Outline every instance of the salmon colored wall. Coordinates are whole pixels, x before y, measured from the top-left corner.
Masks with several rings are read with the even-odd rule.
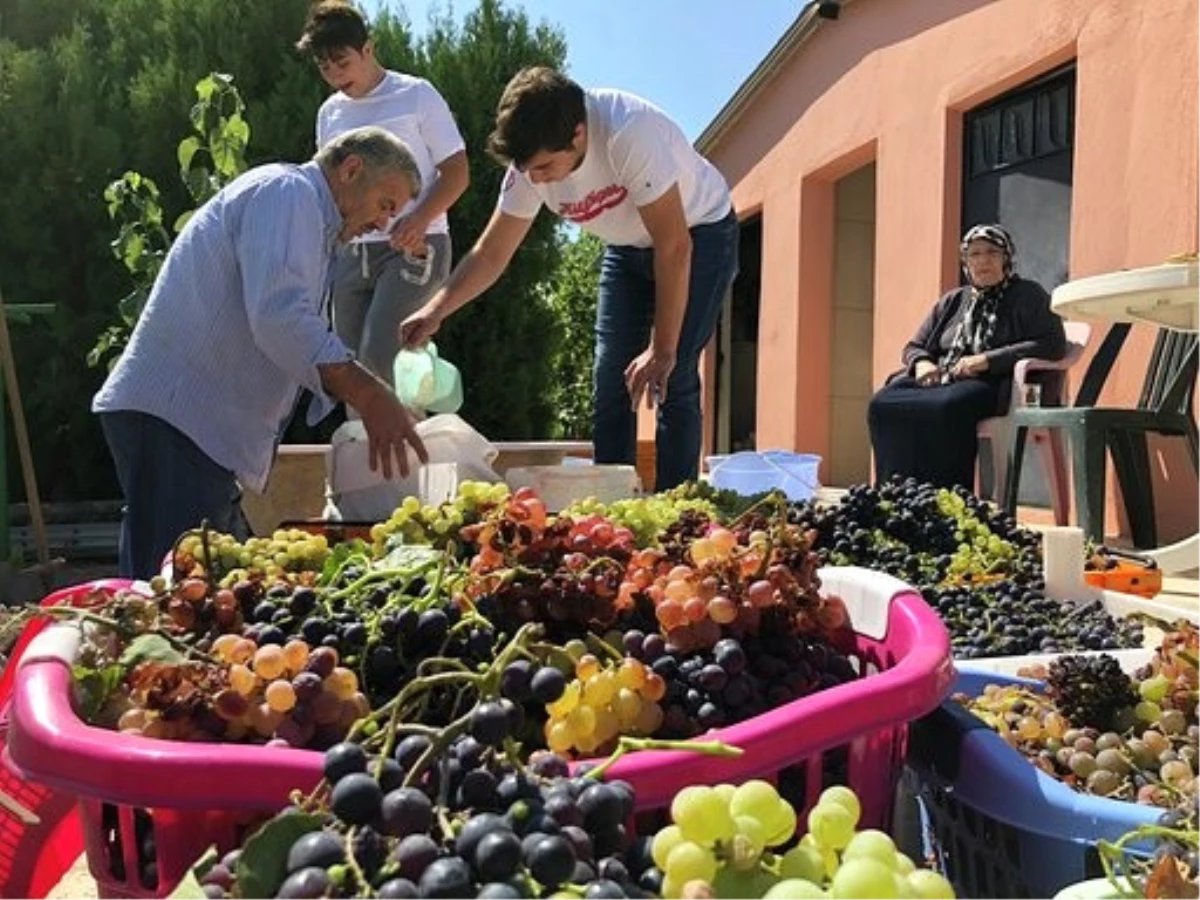
[[[991,0],[939,0],[935,3],[849,0],[837,21],[822,21],[725,133],[703,149],[727,177],[740,214],[761,208],[764,229],[757,410],[759,447],[785,447],[828,455],[833,233],[832,187],[837,178],[874,159],[877,165],[877,196],[873,367],[876,384],[897,368],[900,349],[936,298],[957,280],[963,113],[1073,59],[1077,66],[1075,159],[1069,265],[1072,277],[1161,262],[1172,253],[1197,250],[1197,0]],[[1103,403],[1136,404],[1153,331],[1137,328],[1110,377]],[[1190,492],[1156,493],[1167,519],[1183,516],[1195,528],[1195,480]]]

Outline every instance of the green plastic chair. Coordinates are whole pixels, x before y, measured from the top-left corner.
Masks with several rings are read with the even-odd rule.
[[[1006,479],[1005,508],[1010,514],[1015,512],[1025,443],[1030,429],[1058,429],[1069,439],[1077,520],[1088,538],[1103,543],[1106,452],[1111,452],[1135,546],[1146,549],[1158,546],[1147,438],[1150,433],[1185,437],[1193,467],[1200,473],[1197,448],[1197,424],[1192,413],[1197,372],[1198,348],[1197,334],[1160,329],[1148,367],[1137,409],[1098,407],[1094,404],[1130,327],[1125,323],[1112,326],[1088,369],[1073,406],[1062,408],[1021,407],[1013,413],[1013,436]]]

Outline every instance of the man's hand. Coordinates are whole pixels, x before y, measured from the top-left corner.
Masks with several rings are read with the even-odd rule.
[[[431,302],[406,318],[401,324],[399,330],[400,343],[403,348],[410,349],[421,347],[437,332],[442,320],[441,316],[434,308]]]
[[[400,477],[407,477],[410,470],[406,447],[411,447],[422,464],[428,462],[428,453],[421,439],[415,430],[415,420],[411,412],[381,383],[378,388],[367,393],[366,398],[358,409],[368,435],[369,447],[369,466],[372,472],[381,469],[383,476],[390,480],[393,476],[392,458],[394,454]]]
[[[914,371],[914,378],[917,383],[922,386],[929,386],[939,383],[940,379],[940,372],[937,365],[931,360],[927,359],[921,359],[915,364]]]
[[[950,374],[953,379],[961,379],[975,376],[987,371],[989,367],[989,362],[985,354],[976,354],[962,357],[951,369]]]
[[[427,224],[419,217],[411,213],[400,218],[394,223],[390,235],[389,243],[392,249],[398,252],[407,252],[414,256],[424,256],[427,251],[427,245],[425,237]]]
[[[666,400],[668,380],[675,365],[675,356],[655,352],[654,347],[649,347],[630,363],[625,372],[625,381],[631,400],[631,407],[636,410],[641,400],[645,392],[647,408],[653,409],[656,401],[660,404]]]

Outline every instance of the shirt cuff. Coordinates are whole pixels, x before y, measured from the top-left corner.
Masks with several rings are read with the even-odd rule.
[[[356,361],[356,355],[346,347],[335,334],[330,332],[313,360],[313,383],[307,386],[312,394],[306,417],[307,423],[310,427],[316,425],[333,411],[340,401],[325,391],[322,384],[318,367],[322,365],[341,364]]]

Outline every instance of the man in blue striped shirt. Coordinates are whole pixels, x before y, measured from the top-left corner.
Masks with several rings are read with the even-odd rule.
[[[360,414],[369,437],[371,466],[391,478],[394,457],[401,476],[408,474],[407,444],[422,462],[428,459],[411,415],[385,383],[364,369],[328,327],[326,307],[335,247],[385,224],[421,190],[417,165],[404,142],[380,128],[365,127],[338,136],[304,165],[270,164],[250,170],[225,187],[191,217],[170,250],[127,348],[93,401],[112,453],[126,503],[120,543],[120,572],[123,577],[151,577],[180,533],[207,520],[214,529],[236,532],[242,526],[239,484],[257,492],[264,490],[280,437],[303,389],[313,392],[307,420],[314,425],[342,400]]]

